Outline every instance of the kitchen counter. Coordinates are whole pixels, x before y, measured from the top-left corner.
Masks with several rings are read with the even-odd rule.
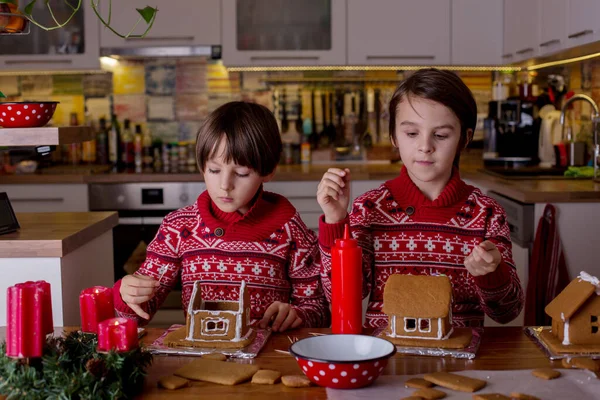
[[[12,257],[63,257],[110,230],[118,224],[118,216],[116,212],[94,212],[68,213],[17,213],[16,216],[21,228],[16,232],[0,236],[0,252],[3,258]]]
[[[474,185],[483,187],[524,203],[567,202],[600,202],[600,184],[588,179],[524,179],[513,180],[490,175],[479,171],[483,166],[480,158],[471,156],[461,160],[461,176]],[[153,173],[105,173],[46,174],[20,175],[0,175],[0,185],[7,184],[90,183],[168,182],[199,182],[203,181],[202,175],[198,173],[179,173],[175,174]],[[329,167],[350,168],[352,180],[364,180],[383,181],[392,179],[398,175],[401,165],[396,163],[368,163],[364,164],[354,163],[333,163],[329,164],[291,165],[280,165],[275,175],[274,181],[319,181]]]

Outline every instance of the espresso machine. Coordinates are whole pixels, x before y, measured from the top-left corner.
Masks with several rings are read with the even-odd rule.
[[[516,99],[490,101],[488,117],[484,121],[484,163],[485,167],[516,168],[535,165],[539,164],[538,151],[538,144],[540,121],[534,113],[534,102]]]

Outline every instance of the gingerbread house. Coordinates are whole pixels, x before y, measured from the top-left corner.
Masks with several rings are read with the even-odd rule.
[[[552,334],[564,345],[600,345],[600,280],[582,271],[579,276],[575,279],[551,302],[546,306],[545,311],[552,319]]]
[[[388,326],[384,334],[390,338],[424,339],[443,340],[449,338],[453,333],[451,308],[452,304],[452,289],[450,279],[446,276],[408,275],[395,274],[390,276],[385,284],[383,311],[388,317]]]
[[[196,281],[194,285],[188,309],[186,320],[186,340],[194,342],[241,342],[249,338],[251,332],[250,323],[250,295],[245,281],[242,281],[239,292],[239,300],[235,301],[206,301],[202,299],[201,292],[200,281]]]

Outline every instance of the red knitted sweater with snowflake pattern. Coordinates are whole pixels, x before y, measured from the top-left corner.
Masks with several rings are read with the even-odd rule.
[[[442,193],[433,201],[429,200],[412,181],[404,166],[399,176],[362,195],[355,200],[349,218],[336,224],[328,224],[321,218],[319,230],[322,270],[322,280],[326,295],[330,300],[331,292],[331,248],[336,238],[342,237],[344,224],[350,222],[353,236],[363,249],[363,297],[370,295],[365,326],[379,327],[387,325],[387,317],[382,312],[384,286],[390,274],[444,274],[450,278],[453,289],[453,325],[458,326],[482,326],[484,313],[500,323],[509,322],[518,316],[524,304],[523,291],[513,263],[509,228],[503,208],[494,200],[461,180],[456,168]],[[464,260],[472,251],[474,247],[484,240],[492,241],[501,253],[502,261],[495,271],[485,276],[473,277],[463,265]]]

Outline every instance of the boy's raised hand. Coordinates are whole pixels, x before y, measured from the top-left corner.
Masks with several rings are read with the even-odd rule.
[[[324,175],[318,186],[317,193],[317,200],[324,213],[326,223],[336,223],[344,219],[348,214],[347,210],[349,205],[350,173],[349,169],[330,168]]]
[[[502,259],[501,255],[495,244],[490,241],[486,240],[475,246],[470,255],[465,258],[464,265],[471,275],[476,276],[483,276],[495,271]]]
[[[120,290],[121,299],[139,316],[147,320],[150,320],[150,315],[142,309],[140,305],[148,301],[154,296],[156,288],[161,285],[158,280],[144,275],[127,275],[122,280]]]
[[[303,322],[294,308],[290,304],[277,301],[275,301],[266,310],[263,317],[259,322],[259,327],[263,329],[267,328],[274,317],[274,319],[271,325],[273,332],[282,332],[288,329],[293,329],[299,327]]]

